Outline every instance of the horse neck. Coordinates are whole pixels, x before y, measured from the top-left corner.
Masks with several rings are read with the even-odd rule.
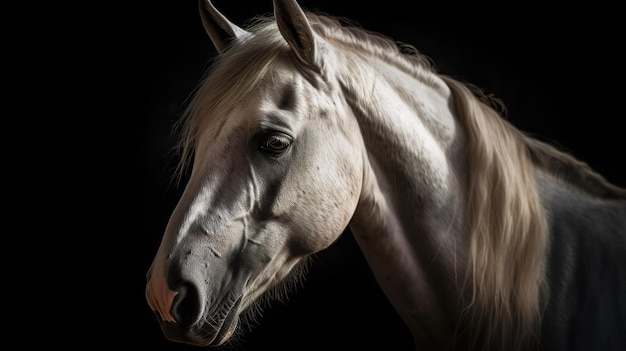
[[[452,339],[449,334],[453,332],[453,318],[456,313],[457,291],[457,262],[461,263],[463,258],[458,249],[463,225],[463,205],[458,194],[463,194],[459,177],[461,173],[459,128],[449,107],[448,101],[450,93],[433,73],[423,72],[420,76],[389,65],[372,67],[369,71],[345,75],[341,83],[349,104],[354,112],[363,135],[364,149],[364,178],[361,198],[350,227],[373,272],[386,295],[416,335],[422,335],[423,342],[433,346]],[[430,321],[427,326],[418,321]]]

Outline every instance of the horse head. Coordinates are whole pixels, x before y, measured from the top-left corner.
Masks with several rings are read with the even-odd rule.
[[[148,273],[146,296],[148,303],[157,316],[167,339],[196,345],[219,346],[231,337],[243,312],[250,308],[265,293],[278,286],[308,257],[332,244],[347,227],[359,200],[363,175],[361,141],[354,118],[347,118],[352,112],[340,97],[338,86],[318,74],[322,67],[319,41],[303,11],[294,0],[274,0],[275,31],[267,33],[244,30],[228,20],[209,1],[201,0],[200,11],[204,27],[219,55],[211,73],[199,88],[190,106],[185,131],[193,166],[183,194],[168,223],[160,246]],[[272,49],[262,49],[269,41],[281,42]]]

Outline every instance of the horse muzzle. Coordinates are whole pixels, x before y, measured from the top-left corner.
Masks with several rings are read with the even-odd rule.
[[[198,319],[191,316],[195,315],[186,310],[191,307],[187,304],[194,304],[187,301],[195,298],[192,296],[186,296],[189,292],[182,292],[176,296],[172,305],[172,310],[171,314],[174,318],[175,322],[163,320],[160,313],[155,313],[160,323],[161,329],[165,337],[170,341],[190,344],[196,346],[203,346],[216,347],[224,344],[233,334],[237,326],[240,312],[241,298],[239,298],[232,304],[227,303],[222,305],[216,310]]]
[[[158,266],[157,271],[149,271],[145,295],[149,306],[154,312],[166,338],[172,341],[185,343],[200,346],[219,346],[226,342],[232,335],[236,328],[241,310],[241,290],[235,287],[221,292],[214,291],[208,295],[206,287],[200,282],[205,282],[206,277],[193,273],[180,274],[181,270],[174,270],[174,275],[170,269],[167,280],[162,273],[162,266]]]

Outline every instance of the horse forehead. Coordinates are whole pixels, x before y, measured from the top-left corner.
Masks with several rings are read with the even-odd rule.
[[[331,115],[331,110],[337,106],[337,94],[331,95],[327,84],[319,84],[303,74],[300,70],[287,60],[279,59],[257,84],[246,94],[239,99],[231,101],[232,105],[219,114],[222,118],[211,118],[204,127],[205,131],[201,135],[200,145],[204,145],[203,149],[208,149],[210,145],[226,148],[235,140],[261,127],[281,125],[285,127],[296,135],[300,133],[311,117],[322,117]],[[226,98],[229,92],[222,92]]]
[[[316,78],[312,76],[307,77],[296,67],[292,63],[279,61],[261,82],[257,90],[261,93],[260,95],[266,103],[270,103],[280,110],[293,110],[308,107],[313,108],[326,106],[331,98],[331,90],[328,85],[321,82]]]

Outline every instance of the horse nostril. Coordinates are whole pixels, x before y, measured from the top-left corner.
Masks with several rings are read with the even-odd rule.
[[[200,312],[200,307],[199,296],[196,289],[190,284],[184,284],[178,289],[178,293],[174,299],[172,305],[170,312],[180,326],[185,328],[195,322]]]

